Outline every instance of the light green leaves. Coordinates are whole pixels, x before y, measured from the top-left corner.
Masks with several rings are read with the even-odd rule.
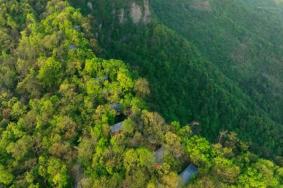
[[[14,177],[8,170],[4,168],[4,166],[0,164],[0,184],[9,185],[12,181],[14,178]]]
[[[46,60],[42,60],[44,61],[40,63],[41,65],[38,75],[38,79],[47,87],[50,88],[51,86],[55,86],[60,82],[62,75],[62,68],[61,63],[57,61],[53,58],[49,58]]]

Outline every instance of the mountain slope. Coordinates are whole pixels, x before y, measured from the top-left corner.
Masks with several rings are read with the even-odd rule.
[[[103,1],[95,0],[76,5],[81,8],[84,13],[94,17],[93,26],[99,43],[105,50],[103,54],[107,57],[122,59],[129,64],[141,75],[148,79],[151,87],[151,96],[147,99],[153,109],[158,111],[165,116],[167,120],[173,120],[177,119],[183,122],[199,121],[202,126],[196,127],[194,131],[200,132],[212,141],[215,141],[221,130],[232,130],[237,132],[241,139],[247,142],[251,143],[252,148],[261,154],[271,156],[282,155],[282,137],[280,133],[283,128],[277,123],[270,118],[269,114],[246,93],[242,89],[239,85],[238,81],[225,74],[221,68],[206,59],[198,50],[196,46],[165,25],[159,22],[155,15],[155,11],[152,10],[148,1]],[[150,9],[150,15],[146,12]],[[92,1],[91,8],[88,6]],[[144,20],[146,14],[147,20]]]
[[[277,187],[283,184],[283,169],[276,165],[271,161],[260,158],[248,151],[247,145],[238,139],[235,133],[228,132],[220,137],[218,144],[212,145],[204,138],[193,134],[190,126],[181,126],[179,122],[166,123],[161,116],[154,112],[149,112],[142,98],[149,93],[147,80],[141,79],[135,79],[129,67],[119,60],[106,60],[97,57],[94,52],[99,50],[90,31],[89,20],[67,2],[62,0],[40,1],[22,1],[12,0],[0,2],[0,13],[1,23],[0,32],[6,34],[0,36],[1,41],[0,70],[4,73],[0,85],[0,187],[27,187],[31,188],[48,187],[81,187],[85,188],[98,187],[106,188],[129,187],[163,187],[174,188],[179,187],[182,182],[179,175],[189,164],[193,164],[199,173],[196,178],[189,182],[189,186],[205,187],[208,185],[212,187]]]
[[[219,1],[209,0],[196,1],[192,0],[188,1],[179,0],[173,2],[169,1],[152,1],[151,4],[160,21],[194,43],[204,56],[220,68],[225,75],[238,83],[243,91],[247,94],[263,109],[267,112],[272,119],[282,124],[283,122],[283,71],[282,56],[283,48],[282,44],[283,24],[282,14],[283,10],[280,6],[272,1]]]

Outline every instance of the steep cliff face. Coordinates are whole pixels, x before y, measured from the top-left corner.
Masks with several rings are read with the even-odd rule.
[[[123,0],[113,1],[115,2],[108,0],[103,1],[97,0],[88,0],[90,1],[85,1],[81,2],[80,7],[84,4],[87,13],[92,12],[98,17],[104,16],[104,19],[100,19],[101,20],[111,20],[116,22],[120,24],[132,23],[135,24],[146,24],[150,23],[152,14],[150,8],[150,4],[149,0],[126,0],[128,1]],[[75,0],[73,4],[76,4]],[[105,19],[106,17],[109,19]]]
[[[114,11],[114,17],[118,17],[120,25],[129,21],[135,24],[147,24],[150,22],[151,18],[151,13],[149,4],[149,0],[144,0],[140,1],[130,1],[122,8],[121,8],[117,11],[114,9],[118,7],[113,7]]]
[[[141,5],[135,2],[133,2],[131,3],[130,12],[130,17],[133,23],[137,24],[138,23],[148,23],[150,22],[150,18],[151,14],[149,7],[149,0],[144,0],[142,4]]]

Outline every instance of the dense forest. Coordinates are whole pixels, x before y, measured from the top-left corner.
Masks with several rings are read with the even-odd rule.
[[[280,116],[270,116],[269,112],[254,100],[249,93],[242,89],[238,81],[232,79],[207,57],[183,36],[164,25],[152,11],[148,1],[107,1],[84,1],[48,0],[10,0],[0,2],[0,187],[22,188],[57,187],[107,188],[128,187],[132,188],[223,187],[281,187],[283,183],[283,171],[281,125]],[[183,182],[183,171],[189,165],[194,165],[197,172],[189,181]]]
[[[282,56],[283,48],[282,44],[283,24],[282,14],[283,8],[273,1],[266,0],[248,1],[204,1],[187,1],[177,0],[178,3],[170,1],[153,1],[153,6],[163,23],[169,26],[195,44],[204,56],[220,68],[224,74],[232,80],[236,81],[242,90],[247,94],[268,114],[270,118],[282,124],[283,120],[282,110],[283,108],[283,71]]]
[[[281,119],[283,115],[282,90],[282,63],[280,63],[280,53],[273,49],[280,48],[280,43],[274,43],[274,35],[267,33],[264,28],[274,28],[273,33],[280,29],[278,25],[279,20],[278,16],[283,13],[278,10],[278,14],[270,16],[269,11],[262,11],[255,15],[252,7],[261,6],[263,1],[239,1],[209,1],[212,8],[208,10],[203,10],[197,6],[207,6],[208,1],[159,1],[137,0],[125,1],[94,0],[81,3],[71,2],[81,10],[83,14],[91,18],[91,24],[95,31],[97,41],[102,49],[100,53],[102,57],[121,59],[131,66],[133,70],[147,79],[150,83],[151,95],[146,98],[150,108],[162,114],[168,122],[177,120],[183,123],[188,123],[196,121],[200,123],[193,131],[204,136],[212,142],[217,141],[219,132],[228,130],[237,132],[241,140],[249,143],[253,151],[263,156],[274,158],[282,158],[283,148],[283,140],[282,136],[283,126]],[[237,48],[248,54],[236,60],[243,63],[238,63],[231,60],[229,49],[235,49],[239,42],[249,40],[253,48],[247,47],[242,49]],[[273,8],[266,5],[262,5],[268,8]]]

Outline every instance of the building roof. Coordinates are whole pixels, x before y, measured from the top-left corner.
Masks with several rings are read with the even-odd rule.
[[[72,44],[69,46],[69,49],[73,49],[72,50],[77,48],[76,45]]]
[[[117,112],[121,112],[122,110],[122,105],[119,103],[113,103],[115,104],[111,104],[111,108],[115,110]]]
[[[111,126],[110,130],[111,128],[111,133],[114,134],[119,132],[120,130],[121,132],[122,127],[122,123],[124,122],[119,122],[121,123],[118,123],[112,126]]]
[[[198,168],[192,164],[190,164],[180,175],[182,182],[183,185],[187,184],[198,172]]]
[[[155,151],[155,162],[160,163],[163,161],[164,152],[164,148],[163,147],[159,148],[159,149]]]

